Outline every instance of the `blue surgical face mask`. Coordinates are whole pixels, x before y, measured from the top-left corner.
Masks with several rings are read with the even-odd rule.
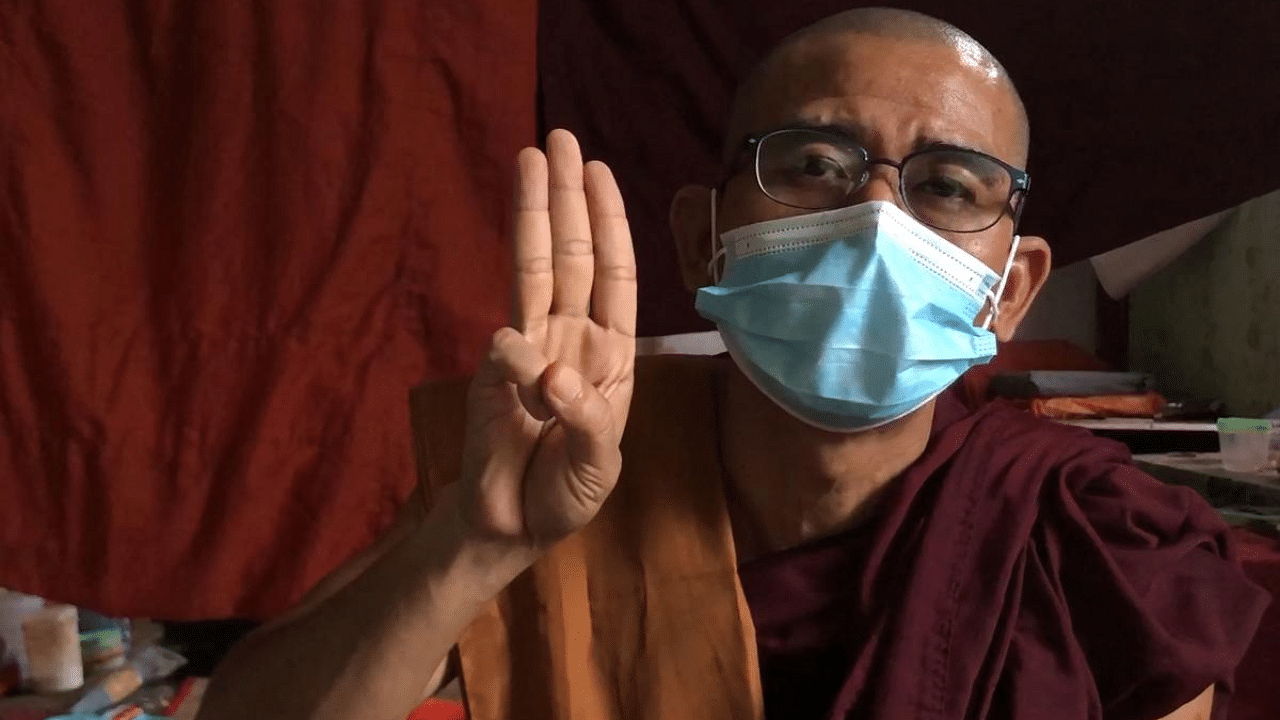
[[[744,226],[721,235],[724,272],[715,285],[699,289],[696,300],[697,312],[717,325],[734,362],[761,391],[799,419],[822,429],[845,432],[864,430],[898,419],[925,405],[973,365],[988,362],[996,353],[996,336],[989,330],[1019,239],[1016,235],[1003,274],[999,274],[888,202],[875,201],[844,208]],[[991,309],[981,327],[973,324],[988,303]]]

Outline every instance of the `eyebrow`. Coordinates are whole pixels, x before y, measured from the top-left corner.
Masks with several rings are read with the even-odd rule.
[[[803,128],[828,132],[844,136],[865,147],[867,143],[866,137],[871,134],[865,127],[855,123],[839,122],[818,123],[801,120],[783,127]],[[917,137],[913,142],[910,152],[916,152],[928,149],[946,149],[975,152],[985,155],[992,155],[989,151],[965,144],[955,140],[929,134],[925,134]]]

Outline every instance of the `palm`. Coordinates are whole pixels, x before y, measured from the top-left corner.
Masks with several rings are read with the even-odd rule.
[[[620,195],[606,167],[595,162],[584,169],[576,142],[568,133],[559,130],[548,137],[547,158],[533,149],[522,152],[519,162],[514,240],[516,274],[513,327],[496,333],[493,349],[473,384],[468,407],[468,467],[464,476],[473,522],[484,531],[543,544],[560,538],[589,521],[612,488],[620,468],[617,444],[626,420],[633,385],[635,308],[636,302],[634,258]],[[562,408],[558,418],[544,387],[551,373],[579,375],[583,389],[580,407]]]

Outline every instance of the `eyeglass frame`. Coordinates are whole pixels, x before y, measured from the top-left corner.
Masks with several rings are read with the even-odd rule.
[[[759,191],[774,202],[799,209],[818,211],[835,209],[842,205],[835,205],[824,208],[810,208],[789,203],[774,197],[765,188],[760,173],[760,149],[764,141],[772,136],[786,132],[807,131],[830,136],[859,151],[868,169],[875,165],[885,165],[895,168],[898,176],[897,191],[906,211],[919,222],[940,231],[966,234],[986,231],[995,226],[1007,214],[1012,218],[1015,231],[1019,224],[1021,215],[1030,186],[1030,177],[1028,173],[992,155],[974,149],[947,143],[934,144],[912,152],[895,161],[887,158],[872,158],[866,147],[856,141],[838,127],[798,125],[779,128],[745,138],[736,154],[739,158],[749,150],[752,154],[752,173]],[[935,225],[919,217],[906,201],[903,168],[905,164],[915,157],[934,152],[960,152],[973,154],[994,162],[1007,172],[1011,181],[1010,191],[1001,211],[987,226],[971,230],[954,230]],[[864,180],[848,191],[849,196],[864,186],[871,179],[868,171]],[[722,189],[729,179],[741,170],[730,170],[720,184]],[[1015,195],[1021,195],[1015,207],[1012,203]]]

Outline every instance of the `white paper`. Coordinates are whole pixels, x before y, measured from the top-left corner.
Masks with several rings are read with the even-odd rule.
[[[637,338],[637,355],[673,354],[714,355],[727,352],[718,330],[705,332]]]
[[[1113,250],[1090,258],[1091,263],[1100,283],[1109,296],[1115,299],[1123,298],[1145,279],[1165,267],[1216,228],[1234,208],[1232,208],[1155,234]]]

